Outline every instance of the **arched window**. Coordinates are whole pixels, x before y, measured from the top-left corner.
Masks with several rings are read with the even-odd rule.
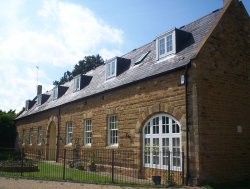
[[[149,119],[146,123],[143,130],[143,154],[144,166],[147,167],[162,168],[166,168],[169,164],[171,169],[181,168],[182,159],[181,158],[181,130],[179,122],[173,117],[169,115],[165,114],[157,114]]]

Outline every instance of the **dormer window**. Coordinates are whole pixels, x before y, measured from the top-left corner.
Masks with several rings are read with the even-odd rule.
[[[50,96],[51,95],[45,94],[41,94],[37,95],[37,100],[36,104],[39,106],[46,102],[47,100]]]
[[[81,75],[80,75],[74,78],[74,92],[80,90],[81,85],[80,87],[81,81]]]
[[[35,101],[27,100],[25,102],[25,110],[28,111],[35,103]]]
[[[58,85],[58,86],[55,87],[52,92],[52,99],[55,100],[59,98],[63,95],[64,95],[68,88],[68,87]]]
[[[157,47],[157,59],[159,59],[172,54],[176,53],[175,36],[175,30],[172,30],[168,32],[161,35],[156,39]]]
[[[54,88],[53,91],[52,96],[53,100],[56,100],[58,97],[58,86]]]
[[[112,78],[116,76],[117,59],[116,58],[111,61],[106,63],[106,80]]]
[[[41,105],[42,103],[42,94],[41,94],[37,96],[37,105]]]

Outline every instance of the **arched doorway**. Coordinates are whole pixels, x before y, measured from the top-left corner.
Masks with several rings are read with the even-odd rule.
[[[54,121],[52,121],[49,126],[48,128],[47,139],[47,160],[54,161],[56,160],[56,126]]]
[[[181,137],[181,127],[179,122],[173,117],[167,114],[160,113],[153,116],[147,121],[143,128],[143,163],[144,167],[163,169],[166,169],[170,163],[170,169],[181,170],[182,158],[181,152],[182,148]]]

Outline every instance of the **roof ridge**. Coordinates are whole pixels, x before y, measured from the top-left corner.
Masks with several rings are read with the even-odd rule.
[[[208,14],[201,17],[189,23],[178,28],[178,29],[182,29],[190,25],[200,21],[209,16],[210,16],[215,13],[222,10],[224,8],[219,8],[209,13]]]
[[[216,12],[217,12],[223,9],[224,8],[219,8],[209,13],[208,14],[201,17],[187,24],[182,26],[183,27],[181,27],[177,29],[182,29],[189,25],[194,24],[196,22],[198,22],[206,17],[207,17],[215,13]],[[150,44],[155,41],[155,39],[143,45],[128,52],[120,56],[121,57],[123,57],[131,53],[132,52],[142,48]],[[166,29],[164,32],[167,31]]]
[[[221,9],[222,11],[216,20],[213,25],[210,29],[210,31],[205,37],[202,42],[201,42],[197,48],[195,57],[193,58],[196,58],[199,54],[199,53],[203,48],[207,41],[215,30],[222,18],[225,14],[231,5],[233,1],[234,0],[229,0],[229,2],[222,8]]]
[[[131,53],[132,52],[137,51],[137,50],[149,45],[155,41],[155,39],[139,47],[132,50],[127,53],[124,54],[120,57],[123,57]]]

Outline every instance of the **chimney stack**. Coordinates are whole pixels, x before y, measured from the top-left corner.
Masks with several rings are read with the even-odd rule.
[[[37,85],[37,95],[43,94],[42,93],[42,85]]]

